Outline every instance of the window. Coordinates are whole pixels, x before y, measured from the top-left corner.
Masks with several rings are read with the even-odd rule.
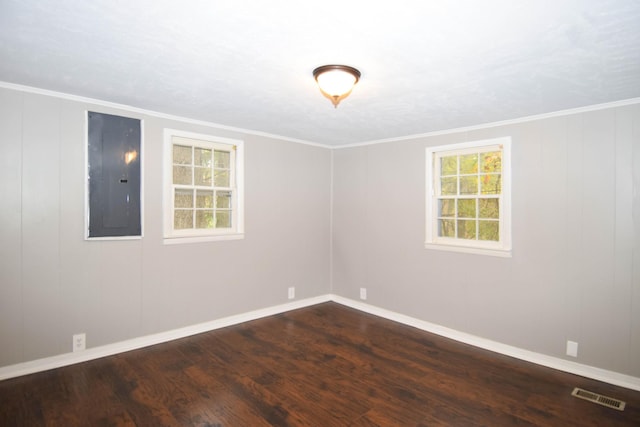
[[[511,245],[510,224],[510,137],[427,148],[426,244],[426,248],[475,253],[499,256],[510,256]]]
[[[164,237],[166,243],[238,239],[243,237],[243,141],[165,129]]]

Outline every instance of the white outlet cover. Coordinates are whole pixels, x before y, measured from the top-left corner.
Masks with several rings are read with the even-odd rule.
[[[577,357],[578,353],[578,343],[576,342],[571,341],[567,341],[566,353],[568,356]]]
[[[365,288],[360,288],[360,299],[365,300],[367,299],[367,289]]]
[[[86,335],[87,334],[84,333],[80,334],[74,334],[73,337],[72,349],[74,352],[77,351],[85,350],[86,348]]]
[[[289,287],[288,290],[288,299],[294,299],[295,297],[295,287]]]

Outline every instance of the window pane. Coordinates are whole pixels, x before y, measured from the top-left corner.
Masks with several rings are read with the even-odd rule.
[[[458,230],[458,238],[476,240],[476,220],[457,220]]]
[[[455,220],[439,220],[439,228],[438,235],[441,237],[450,237],[455,238]]]
[[[182,237],[196,238],[209,237],[213,240],[223,239],[227,235],[236,231],[241,226],[244,215],[237,202],[243,191],[241,176],[243,161],[242,141],[236,141],[204,135],[176,131],[164,134],[170,138],[170,145],[166,146],[167,153],[163,160],[166,173],[172,173],[171,177],[166,179],[164,191],[173,206],[165,205],[165,224],[163,228],[165,238]]]
[[[457,177],[449,177],[445,178],[441,178],[441,194],[444,195],[456,195],[457,193]]]
[[[496,174],[494,175],[481,175],[480,179],[481,183],[481,194],[501,194],[501,174]]]
[[[460,194],[466,195],[473,194],[478,194],[478,176],[461,176],[460,179]]]
[[[187,146],[173,145],[173,164],[186,164],[188,165],[192,163],[191,151],[191,147]]]
[[[231,208],[231,192],[227,191],[219,191],[217,192],[216,203],[216,207],[220,209],[227,208]]]
[[[457,175],[457,156],[448,156],[441,158],[441,176],[448,175]]]
[[[193,208],[193,195],[192,190],[176,189],[175,192],[174,198],[175,208]]]
[[[213,191],[198,190],[196,196],[196,208],[208,208],[213,209]]]
[[[215,170],[214,173],[214,186],[217,187],[229,187],[230,185],[229,172],[228,170]]]
[[[478,172],[478,154],[471,154],[467,155],[460,155],[460,174],[474,174]]]
[[[194,148],[194,165],[199,166],[211,168],[212,160],[212,150],[208,149],[200,148]]]
[[[434,147],[427,147],[426,169],[433,175],[427,177],[426,247],[445,245],[472,248],[480,253],[497,254],[494,250],[506,251],[511,249],[510,229],[503,229],[500,224],[511,222],[509,155],[511,143],[509,136],[495,139]],[[505,164],[504,169],[502,163],[504,155]]]
[[[210,229],[214,227],[213,218],[213,210],[197,210],[196,213],[196,229]]]
[[[215,168],[229,169],[230,167],[230,152],[224,151],[220,151],[216,150],[214,155],[215,157]]]
[[[207,168],[195,168],[195,172],[194,176],[195,180],[195,185],[207,186],[211,186],[211,169]]]
[[[488,199],[479,199],[479,218],[486,218],[499,219],[499,199],[495,198]]]
[[[174,229],[193,229],[193,209],[176,209],[174,212]]]
[[[440,199],[439,202],[439,216],[442,217],[454,217],[455,215],[455,200],[453,199]]]
[[[501,172],[501,152],[497,151],[498,152],[493,152],[481,153],[481,172],[486,173]]]
[[[230,212],[228,211],[216,211],[216,228],[230,228],[231,226],[231,219]]]
[[[479,240],[492,241],[499,241],[499,225],[498,221],[479,221]]]
[[[192,168],[189,166],[173,166],[173,184],[192,185]]]
[[[476,218],[476,199],[458,199],[457,204],[458,202],[458,209],[457,214],[458,218]]]

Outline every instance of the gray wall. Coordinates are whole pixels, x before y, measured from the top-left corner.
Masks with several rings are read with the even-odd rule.
[[[332,293],[357,300],[360,286],[368,289],[368,303],[468,333],[552,356],[564,357],[566,339],[580,343],[578,362],[640,377],[640,104],[474,131],[332,151],[270,138],[215,129],[63,99],[0,88],[0,367],[71,351],[71,334],[85,332],[90,348],[287,302],[287,287],[295,285],[297,299]],[[425,147],[509,135],[513,140],[513,258],[505,258],[424,250]],[[178,245],[162,245],[162,130],[166,127],[245,140],[246,174],[246,235],[245,240]],[[144,119],[144,239],[131,241],[84,241],[84,117],[86,109]],[[330,227],[331,156],[333,160],[333,231]],[[333,258],[329,259],[331,238]]]
[[[0,89],[0,277],[0,367],[71,351],[71,338],[74,333],[87,332],[87,346],[94,347],[287,302],[287,288],[295,285],[297,299],[327,294],[329,287],[330,191],[330,150],[257,136],[213,129],[84,103],[6,89]],[[244,240],[179,245],[162,245],[162,131],[166,127],[245,140],[245,222],[246,236]],[[85,113],[86,109],[144,119],[144,239],[129,241],[84,241],[84,187]]]
[[[635,376],[640,376],[640,106],[635,105],[478,130],[339,150],[334,150],[333,271],[333,293],[357,300],[360,286],[367,288],[369,304],[513,346]],[[513,258],[502,258],[425,249],[425,147],[501,136],[512,136]],[[579,359],[565,357],[567,339],[579,342]]]

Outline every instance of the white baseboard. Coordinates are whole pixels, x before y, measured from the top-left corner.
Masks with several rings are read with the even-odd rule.
[[[6,379],[48,370],[105,357],[202,333],[321,303],[330,301],[432,333],[464,343],[529,362],[634,390],[640,391],[640,378],[598,368],[526,350],[458,331],[358,301],[332,294],[327,294],[316,297],[295,301],[186,327],[93,348],[78,352],[59,355],[12,365],[0,367],[0,381]]]
[[[508,345],[455,330],[361,302],[336,295],[331,295],[331,300],[337,303],[371,314],[394,321],[464,343],[529,362],[577,375],[608,383],[630,389],[640,391],[640,378],[627,375],[554,357]]]
[[[170,341],[181,338],[222,328],[265,317],[317,304],[332,300],[329,294],[316,297],[299,300],[275,306],[257,310],[185,327],[110,344],[88,349],[83,351],[68,353],[7,366],[0,368],[0,380],[26,375],[88,361]]]

